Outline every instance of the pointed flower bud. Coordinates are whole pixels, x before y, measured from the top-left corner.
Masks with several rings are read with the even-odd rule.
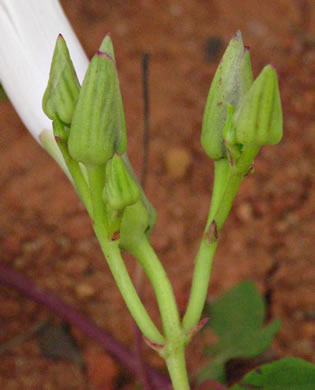
[[[79,95],[80,85],[65,41],[61,34],[59,34],[56,43],[50,70],[48,85],[44,94],[42,102],[42,106],[45,113],[49,118],[53,120],[57,117],[66,124],[70,125],[72,118],[74,109]]]
[[[86,165],[105,165],[108,160],[110,160],[116,151],[121,151],[120,145],[122,124],[121,115],[121,101],[118,78],[114,59],[106,52],[98,51],[92,59],[82,85],[79,97],[74,113],[71,126],[68,145],[70,154],[72,158]]]
[[[224,145],[222,132],[225,124],[228,104],[232,105],[236,109],[241,99],[248,91],[253,81],[253,77],[249,51],[243,44],[241,33],[239,31],[231,40],[226,50],[217,70],[211,85],[204,113],[201,138],[201,143],[204,149],[210,158],[216,160],[227,157]]]
[[[235,129],[235,143],[242,145],[254,145],[258,146],[267,145],[271,145],[279,143],[282,137],[283,130],[282,127],[282,113],[281,102],[276,71],[273,66],[267,65],[261,72],[244,98],[236,111],[233,118]]]
[[[138,200],[140,196],[140,192],[137,185],[130,175],[127,168],[124,163],[124,162],[119,154],[115,154],[112,159],[107,162],[106,167],[106,178],[105,185],[103,193],[103,197],[104,201],[109,203],[110,207],[115,210],[122,210],[126,207],[133,204]]]
[[[122,154],[125,152],[127,144],[127,139],[126,126],[124,113],[123,104],[120,88],[119,89],[120,108],[121,120],[121,135],[119,145],[117,149],[118,154]],[[115,57],[113,44],[110,35],[111,34],[107,34],[104,39],[99,49],[99,51],[105,52],[109,54],[114,60],[116,65],[116,61]]]

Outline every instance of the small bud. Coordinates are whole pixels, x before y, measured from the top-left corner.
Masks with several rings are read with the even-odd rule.
[[[151,203],[146,196],[144,191],[141,185],[138,180],[136,175],[129,161],[127,154],[126,153],[122,155],[122,157],[129,172],[129,173],[134,180],[138,187],[140,192],[140,199],[144,206],[148,214],[148,225],[146,229],[146,233],[148,237],[149,237],[156,223],[157,219],[157,213],[155,209]]]
[[[70,154],[76,160],[86,165],[105,165],[107,161],[111,159],[115,152],[119,150],[120,152],[126,147],[119,148],[122,134],[121,99],[118,78],[114,59],[107,53],[98,51],[92,59],[83,82],[78,101],[75,109],[71,126],[68,146]]]
[[[143,236],[147,231],[149,227],[149,214],[144,204],[140,198],[136,203],[130,206],[126,207],[123,213],[121,221],[120,230],[120,247],[130,252],[132,252],[133,247]]]
[[[130,175],[127,168],[124,163],[120,155],[115,154],[112,159],[107,162],[106,167],[106,178],[105,185],[103,193],[103,197],[104,201],[109,203],[110,207],[114,210],[122,210],[126,207],[136,203],[140,196],[140,192],[137,185]]]
[[[282,127],[282,113],[281,102],[276,71],[271,65],[267,65],[259,75],[246,95],[242,100],[234,115],[233,120],[235,128],[235,143],[245,146],[250,145],[260,146],[265,145],[271,145],[279,143],[282,137],[283,130]]]
[[[204,149],[210,158],[216,160],[227,157],[224,145],[222,132],[225,124],[228,104],[232,105],[236,109],[241,99],[248,91],[253,81],[253,77],[249,51],[244,45],[239,31],[231,40],[225,52],[217,70],[211,85],[204,113],[202,128],[201,143]]]
[[[77,100],[79,95],[80,85],[64,39],[60,34],[57,39],[51,65],[48,84],[43,97],[42,106],[45,113],[52,121],[58,117],[61,121],[68,125],[70,125]]]

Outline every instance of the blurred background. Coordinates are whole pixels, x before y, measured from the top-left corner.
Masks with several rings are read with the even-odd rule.
[[[128,153],[137,173],[141,174],[143,146],[143,102],[141,84],[141,59],[144,52],[150,54],[150,74],[151,134],[146,193],[158,212],[158,222],[151,240],[161,257],[174,286],[180,310],[184,310],[188,299],[195,256],[206,218],[211,191],[213,165],[200,146],[200,133],[203,111],[212,77],[228,41],[240,28],[246,45],[250,46],[255,77],[266,63],[272,63],[277,68],[284,113],[284,138],[280,145],[262,149],[255,163],[255,173],[244,182],[220,238],[220,244],[215,259],[208,301],[241,280],[254,280],[268,302],[268,319],[280,317],[284,324],[266,358],[270,359],[293,355],[315,362],[315,306],[314,213],[315,83],[315,3],[310,0],[280,0],[276,1],[244,0],[235,1],[151,0],[61,0],[63,7],[89,58],[96,51],[104,36],[110,31],[113,40],[121,85],[128,131]],[[133,345],[132,321],[116,288],[94,236],[89,218],[64,174],[47,154],[30,136],[8,101],[0,101],[0,261],[31,279],[44,289],[48,289],[81,310],[126,345]],[[42,389],[75,390],[135,389],[135,380],[99,346],[73,327],[71,332],[79,348],[76,354],[53,360],[47,356],[50,349],[35,337],[0,355],[0,388],[25,390]],[[59,324],[57,316],[14,291],[0,285],[0,345],[45,320]],[[202,353],[203,345],[213,337],[205,333],[197,337],[188,348],[188,364],[191,373],[196,373],[205,361]],[[146,282],[143,288],[145,302],[155,320],[158,315],[152,292]],[[146,358],[156,367],[163,368],[163,361],[145,347]],[[128,257],[129,270],[134,275],[135,263]]]

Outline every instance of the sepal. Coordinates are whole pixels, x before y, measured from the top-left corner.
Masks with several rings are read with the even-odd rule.
[[[58,117],[62,122],[68,125],[71,123],[75,106],[79,95],[80,86],[68,49],[65,41],[61,34],[59,34],[56,43],[50,70],[49,81],[43,97],[42,104],[43,111],[50,119],[54,120]]]

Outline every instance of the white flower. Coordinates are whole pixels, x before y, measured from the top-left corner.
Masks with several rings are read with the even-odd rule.
[[[27,128],[38,142],[44,144],[43,138],[52,138],[52,129],[51,122],[42,111],[42,98],[48,81],[50,66],[57,37],[60,32],[66,40],[79,80],[82,81],[88,65],[88,60],[62,9],[58,0],[0,0],[0,80],[10,100]],[[53,145],[45,146],[47,149]]]
[[[88,60],[63,11],[58,0],[0,0],[0,79],[7,94],[19,115],[28,129],[37,140],[42,130],[46,128],[51,129],[51,122],[44,114],[41,107],[42,98],[48,81],[50,65],[56,40],[59,33],[63,34],[67,44],[80,81],[82,80],[88,65]]]

